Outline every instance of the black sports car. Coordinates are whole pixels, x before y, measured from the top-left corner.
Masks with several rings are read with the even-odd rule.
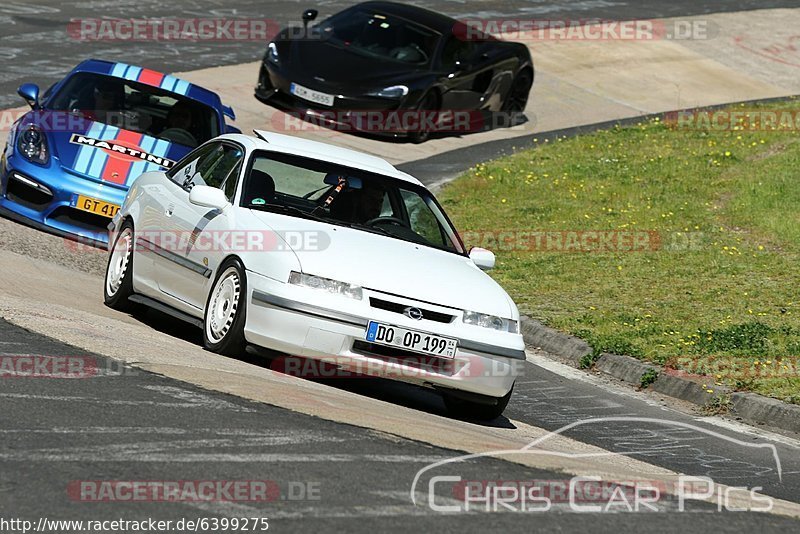
[[[444,15],[414,6],[390,2],[373,1],[355,5],[310,28],[286,27],[269,43],[263,60],[255,93],[258,100],[336,128],[392,136],[405,135],[417,142],[425,141],[433,131],[462,131],[487,128],[487,115],[495,122],[499,115],[522,115],[535,76],[530,53],[525,45],[501,40],[466,29],[464,24]],[[317,17],[317,10],[308,10],[302,14],[306,26]]]

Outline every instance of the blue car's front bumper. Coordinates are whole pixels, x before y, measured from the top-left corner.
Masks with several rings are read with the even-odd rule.
[[[77,194],[121,206],[128,188],[106,183],[100,183],[72,173],[62,168],[59,159],[52,156],[49,165],[43,166],[31,163],[15,154],[0,161],[0,213],[30,225],[59,235],[91,244],[105,246],[108,241],[107,227],[111,219],[79,210],[74,207]]]

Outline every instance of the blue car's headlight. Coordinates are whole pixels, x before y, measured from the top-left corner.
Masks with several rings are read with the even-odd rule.
[[[464,323],[492,329],[500,331],[504,331],[512,333],[518,333],[518,322],[513,320],[471,311],[464,311],[463,320]]]
[[[404,85],[394,85],[396,86],[386,87],[386,88],[374,91],[368,93],[369,96],[375,96],[385,98],[389,98],[398,99],[403,97],[407,95],[409,91],[408,87]]]
[[[30,125],[17,134],[17,149],[23,157],[29,161],[40,164],[47,164],[49,160],[49,152],[46,138],[43,131],[38,126]]]
[[[273,42],[268,43],[267,56],[267,60],[274,64],[278,66],[280,65],[278,53],[276,44]]]

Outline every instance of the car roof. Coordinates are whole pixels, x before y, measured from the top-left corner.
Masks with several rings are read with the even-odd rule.
[[[225,134],[218,139],[230,139],[241,143],[253,150],[263,150],[295,155],[320,160],[328,161],[345,166],[379,174],[390,177],[419,186],[424,186],[418,179],[398,169],[382,158],[357,151],[303,138],[261,130],[254,130],[256,137],[244,134]]]
[[[380,1],[370,1],[352,6],[355,8],[365,8],[400,17],[417,23],[427,27],[445,35],[452,30],[453,26],[457,21],[451,17],[417,6],[392,2]]]
[[[200,102],[222,111],[224,107],[219,96],[214,92],[171,75],[161,73],[156,71],[125,63],[94,59],[89,59],[82,62],[73,69],[71,73],[80,72],[87,72],[101,74],[154,86]]]

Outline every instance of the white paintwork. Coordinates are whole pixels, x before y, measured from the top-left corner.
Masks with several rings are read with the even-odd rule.
[[[476,266],[483,270],[490,270],[494,268],[495,264],[495,255],[489,250],[479,247],[473,247],[469,253],[470,258]]]
[[[193,204],[201,207],[205,207],[222,210],[229,204],[224,192],[217,188],[201,185],[197,185],[190,191],[189,201]]]
[[[232,202],[222,203],[218,194],[196,185],[190,194],[162,172],[151,172],[138,177],[114,222],[119,227],[123,219],[132,218],[137,235],[156,242],[172,235],[192,238],[193,247],[179,251],[180,261],[190,261],[197,269],[189,269],[172,259],[136,247],[133,265],[133,290],[202,320],[220,265],[233,254],[241,260],[246,270],[246,311],[245,338],[251,343],[282,352],[314,358],[334,357],[394,372],[393,377],[412,383],[443,386],[501,398],[512,388],[520,361],[458,347],[456,360],[469,361],[473,371],[480,369],[480,373],[457,373],[453,375],[408,368],[353,352],[353,341],[365,338],[366,328],[253,302],[254,291],[306,305],[474,343],[521,351],[525,349],[521,335],[462,323],[464,309],[520,321],[517,307],[503,289],[477,266],[470,257],[347,227],[240,207],[242,176]],[[243,145],[248,160],[257,149],[292,154],[346,165],[418,185],[419,181],[379,158],[325,144],[272,133],[261,133],[266,140],[235,133],[219,137]],[[287,283],[292,270],[354,284],[364,288],[362,301]],[[205,238],[230,232],[261,233],[274,240],[268,250],[210,248],[199,246]],[[402,314],[371,307],[370,297],[455,315],[451,323],[412,319]],[[281,238],[288,233],[326,236],[324,250],[305,250]],[[474,257],[486,268],[494,256],[486,250]],[[211,209],[220,211],[208,216]]]

